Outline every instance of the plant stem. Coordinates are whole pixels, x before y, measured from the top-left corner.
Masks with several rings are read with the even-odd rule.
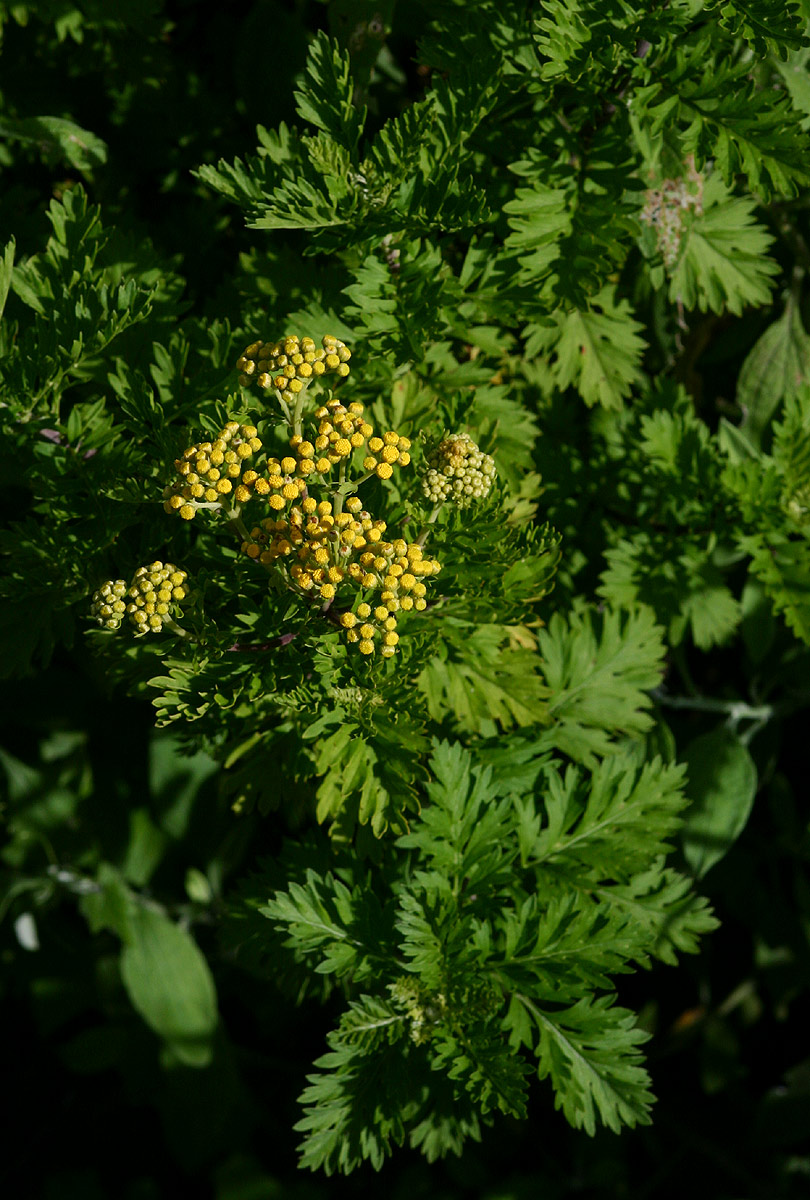
[[[776,713],[775,705],[752,706],[743,701],[735,700],[728,701],[697,696],[692,697],[667,695],[660,689],[655,689],[649,694],[662,706],[672,708],[725,714],[731,722],[737,723],[741,720],[749,720],[767,723]]]
[[[304,387],[296,396],[293,414],[293,434],[300,438],[302,435],[302,417],[304,400],[306,393],[306,387]]]
[[[287,422],[288,426],[292,427],[293,421],[293,417],[286,402],[282,397],[279,389],[275,389],[278,403]]]
[[[229,512],[227,517],[229,525],[240,537],[244,541],[250,538],[249,532],[240,515],[241,509],[236,507]]]
[[[347,460],[344,459],[340,461],[338,480],[338,486],[334,495],[334,500],[333,515],[336,516],[342,514],[345,496],[341,486],[346,483],[347,467]]]
[[[434,508],[429,516],[427,521],[420,532],[415,543],[421,547],[425,545],[430,532],[430,527],[436,520],[442,507],[441,503]]]
[[[186,630],[176,623],[170,616],[167,615],[162,618],[164,626],[168,627],[175,634],[185,640],[192,641],[198,640]]]

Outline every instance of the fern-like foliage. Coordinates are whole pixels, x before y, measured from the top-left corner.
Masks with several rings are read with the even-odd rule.
[[[719,10],[721,24],[736,35],[742,35],[758,53],[773,51],[784,58],[789,50],[795,50],[807,44],[800,4],[790,0],[786,4],[779,0],[718,0],[707,7]]]
[[[29,421],[34,415],[59,419],[61,393],[65,384],[87,375],[114,339],[149,315],[157,289],[132,278],[124,281],[105,263],[104,248],[110,234],[103,228],[98,207],[89,204],[85,192],[77,187],[51,203],[48,214],[53,232],[42,253],[9,265],[5,284],[33,315],[20,320],[15,337],[8,338],[2,381],[4,403],[16,412],[20,420]]]
[[[594,756],[608,753],[613,733],[641,734],[650,726],[648,689],[653,688],[660,679],[664,649],[659,628],[650,609],[640,609],[627,615],[607,611],[600,620],[584,611],[572,614],[567,622],[558,613],[553,616],[547,629],[540,631],[538,638],[545,680],[549,689],[548,710],[552,726],[545,740],[578,761],[591,762]]]
[[[720,312],[726,309],[738,315],[746,305],[764,305],[769,301],[772,276],[778,272],[778,264],[767,255],[773,241],[765,229],[754,220],[752,200],[746,197],[732,197],[717,173],[707,179],[703,188],[701,214],[692,220],[682,241],[678,259],[670,272],[669,291],[671,299],[682,302],[687,308]]]
[[[653,762],[639,770],[630,754],[612,756],[590,773],[539,759],[527,791],[516,793],[513,773],[481,765],[459,744],[443,742],[434,746],[424,808],[384,863],[354,890],[331,874],[309,876],[278,891],[261,910],[284,935],[289,954],[306,970],[334,976],[352,997],[303,1095],[302,1162],[312,1168],[348,1172],[365,1159],[377,1168],[393,1147],[407,1142],[431,1156],[457,1150],[498,1112],[524,1116],[529,1075],[548,1080],[569,1122],[592,1133],[599,1122],[613,1129],[648,1121],[651,1096],[640,1048],[645,1038],[631,1012],[616,1006],[611,977],[655,956],[672,963],[677,952],[694,951],[697,937],[714,925],[706,908],[662,859],[684,803],[682,769]],[[628,694],[617,688],[614,702],[633,724]],[[613,646],[621,628],[614,622],[606,639]]]
[[[618,409],[629,394],[632,385],[641,379],[640,362],[644,344],[639,334],[641,326],[632,318],[628,303],[616,300],[612,290],[608,289],[595,297],[587,309],[556,312],[545,325],[532,325],[527,328],[527,352],[531,355],[543,354],[551,356],[550,370],[556,386],[562,389],[575,386],[589,406],[599,404],[609,409]]]

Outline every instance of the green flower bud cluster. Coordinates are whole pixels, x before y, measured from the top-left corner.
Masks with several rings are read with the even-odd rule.
[[[655,229],[658,250],[668,271],[673,271],[680,255],[682,239],[687,227],[687,217],[690,212],[699,217],[703,211],[703,176],[696,170],[693,157],[689,156],[686,163],[688,171],[683,179],[664,179],[657,188],[649,189],[645,194],[645,204],[640,214],[641,221]]]
[[[444,993],[428,993],[414,978],[402,976],[389,987],[392,1003],[403,1012],[405,1017],[410,1021],[410,1037],[417,1046],[428,1041],[445,1016],[447,1008],[447,1002]]]
[[[248,346],[237,361],[240,386],[247,387],[254,383],[264,390],[276,388],[286,403],[293,403],[300,392],[313,380],[330,373],[343,377],[348,376],[351,353],[342,341],[331,335],[322,337],[322,349],[318,349],[313,338],[291,335],[278,342],[255,342]]]
[[[117,631],[126,615],[138,635],[161,631],[164,623],[173,624],[173,617],[180,614],[179,605],[187,595],[187,573],[171,564],[157,561],[137,569],[128,587],[124,580],[107,581],[92,595],[91,614],[103,628]]]
[[[461,509],[488,496],[496,476],[496,468],[492,458],[481,451],[467,433],[453,434],[441,442],[428,458],[428,470],[422,478],[422,489],[426,499],[434,505],[440,505],[449,500]]]
[[[810,523],[810,483],[803,483],[791,493],[783,498],[783,508],[787,515],[798,524],[803,525]]]
[[[118,630],[126,613],[126,603],[127,585],[124,579],[106,581],[93,595],[91,605],[91,614],[97,621],[100,626],[109,630]]]

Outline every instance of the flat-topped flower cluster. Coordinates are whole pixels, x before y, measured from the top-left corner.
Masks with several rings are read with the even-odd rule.
[[[391,429],[376,434],[360,402],[345,403],[330,390],[319,405],[306,405],[306,393],[313,383],[326,388],[330,374],[340,381],[349,375],[350,350],[337,337],[326,335],[319,350],[313,338],[292,335],[275,342],[256,341],[246,348],[236,363],[241,386],[275,391],[278,406],[287,424],[289,452],[276,456],[267,454],[257,426],[230,419],[212,439],[192,443],[174,463],[175,477],[163,490],[165,512],[191,521],[200,511],[223,517],[240,539],[241,552],[288,590],[313,602],[313,610],[340,629],[348,643],[367,656],[378,650],[385,659],[397,653],[400,615],[427,610],[427,584],[442,567],[423,550],[436,509],[415,542],[388,536],[386,522],[372,516],[356,493],[368,479],[389,480],[395,469],[411,465],[411,439]],[[185,573],[158,563],[140,569],[128,590],[123,581],[108,581],[94,594],[92,612],[106,629],[117,629],[127,614],[139,632],[160,631],[166,623],[182,634],[172,617],[172,606],[185,596]],[[448,436],[429,457],[422,492],[436,507],[447,501],[463,507],[488,494],[495,476],[494,462],[465,433]]]

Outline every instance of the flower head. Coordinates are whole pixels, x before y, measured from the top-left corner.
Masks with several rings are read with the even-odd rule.
[[[192,520],[200,508],[219,509],[232,493],[239,490],[243,468],[251,457],[263,447],[254,425],[241,425],[234,421],[227,424],[213,441],[203,441],[189,446],[175,463],[176,479],[164,489],[164,510],[169,513],[176,513],[183,519]]]
[[[276,342],[254,342],[245,349],[236,364],[241,386],[248,387],[255,383],[263,390],[277,389],[286,403],[293,403],[301,391],[314,380],[331,373],[343,378],[349,374],[351,353],[344,343],[332,335],[322,337],[322,348],[317,348],[313,338],[290,335]]]
[[[94,593],[91,603],[91,614],[103,628],[117,630],[126,615],[138,635],[160,632],[165,622],[173,622],[173,617],[179,614],[181,602],[187,597],[187,572],[168,562],[157,561],[136,570],[128,587],[124,580],[107,581]]]
[[[461,509],[485,498],[489,493],[496,476],[496,470],[493,458],[481,451],[466,432],[452,435],[441,442],[428,458],[428,469],[422,478],[422,489],[426,499],[436,506],[449,501]]]

